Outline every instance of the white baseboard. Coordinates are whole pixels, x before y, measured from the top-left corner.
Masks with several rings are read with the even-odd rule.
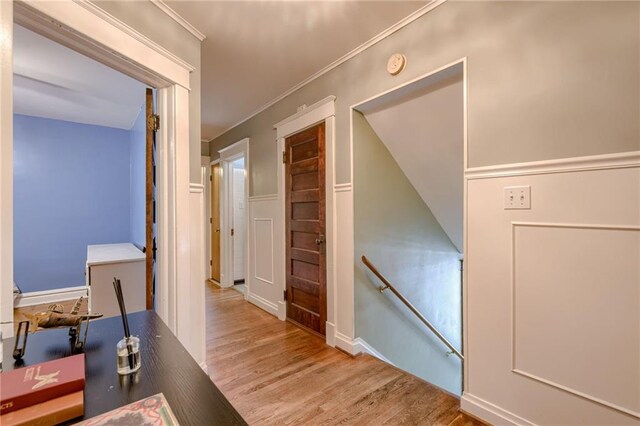
[[[327,321],[326,324],[326,344],[332,347],[336,347],[336,329],[335,324],[332,323]]]
[[[335,331],[335,346],[351,355],[356,355],[360,352],[355,352],[354,341],[349,336],[344,335],[337,331]]]
[[[480,398],[474,396],[468,393],[464,393],[461,399],[461,410],[491,424],[498,425],[529,426],[535,426],[535,424]]]
[[[248,298],[247,299],[249,302],[255,305],[269,313],[279,318],[279,310],[277,305],[253,293],[247,293]]]
[[[383,355],[361,338],[357,337],[354,341],[354,348],[357,353],[365,353],[377,358],[384,362],[394,366],[396,365],[389,360]]]
[[[34,292],[22,293],[15,299],[14,308],[18,308],[44,304],[50,304],[64,301],[77,299],[81,297],[87,297],[87,286],[78,286],[76,287],[71,287],[59,289]]]
[[[286,302],[282,301],[278,301],[277,304],[278,308],[278,312],[277,316],[279,320],[284,321],[286,320]]]
[[[205,360],[199,364],[199,365],[202,370],[208,375],[208,367]]]

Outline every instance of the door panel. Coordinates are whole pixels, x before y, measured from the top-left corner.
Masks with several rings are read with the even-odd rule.
[[[219,163],[211,166],[211,241],[212,245],[211,256],[211,278],[220,283],[220,186],[221,166]]]
[[[324,239],[325,229],[325,127],[322,123],[285,139],[285,148],[288,160],[285,169],[286,243],[286,298],[288,319],[322,335],[326,334],[326,261]]]

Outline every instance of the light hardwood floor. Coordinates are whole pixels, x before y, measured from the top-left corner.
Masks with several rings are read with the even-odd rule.
[[[207,283],[207,363],[210,377],[250,425],[438,425],[477,426],[481,423],[459,412],[459,399],[411,375],[369,356],[352,357],[326,345],[322,339],[287,322],[283,322],[245,301],[240,293],[230,289],[222,289]]]

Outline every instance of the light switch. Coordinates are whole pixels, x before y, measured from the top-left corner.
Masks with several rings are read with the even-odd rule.
[[[504,187],[504,209],[531,209],[531,186],[514,186],[512,187]]]

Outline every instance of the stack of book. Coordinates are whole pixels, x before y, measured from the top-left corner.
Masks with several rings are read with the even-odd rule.
[[[6,372],[0,373],[0,425],[5,426],[30,425],[55,425],[83,415],[84,406],[85,366],[84,354],[72,356],[38,364],[27,366]]]

